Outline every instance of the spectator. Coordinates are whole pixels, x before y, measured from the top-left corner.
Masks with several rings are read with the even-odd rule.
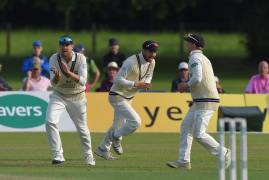
[[[225,93],[224,89],[222,88],[220,84],[219,79],[216,75],[215,78],[215,80],[218,93]]]
[[[22,90],[25,91],[47,91],[50,86],[51,88],[51,84],[49,79],[43,76],[41,76],[41,70],[42,72],[41,66],[39,61],[36,61],[32,66],[31,68],[30,75],[23,80]]]
[[[106,54],[104,55],[103,60],[103,66],[104,68],[107,67],[108,63],[113,61],[117,63],[119,67],[121,67],[123,62],[126,58],[124,54],[120,52],[119,51],[120,48],[118,40],[114,38],[110,38],[112,39],[109,39],[109,43],[110,51]]]
[[[98,92],[109,92],[111,87],[112,87],[114,80],[115,79],[118,72],[119,67],[118,66],[116,62],[110,62],[107,66],[106,70],[106,74],[105,78],[101,83],[100,87],[95,90]]]
[[[25,58],[23,63],[22,68],[23,73],[26,73],[28,77],[30,76],[31,72],[31,68],[32,66],[35,62],[35,57],[38,57],[40,60],[40,62],[42,70],[41,75],[44,76],[49,74],[49,63],[48,58],[42,55],[42,50],[43,50],[41,41],[35,41],[32,43],[33,47],[33,53],[32,55]]]
[[[178,73],[179,77],[178,75],[178,78],[177,78],[172,81],[172,85],[171,90],[173,92],[179,92],[178,85],[179,84],[183,82],[188,82],[189,78],[189,74],[188,65],[186,62],[181,62],[178,67],[179,72]],[[190,92],[188,91],[190,90],[186,91],[186,92]]]
[[[100,72],[94,60],[86,57],[87,61],[88,69],[88,79],[86,83],[86,92],[87,92],[93,89],[96,85],[100,77]],[[82,44],[77,44],[74,49],[74,51],[82,54],[85,55],[85,46]]]
[[[5,80],[1,77],[0,78],[0,91],[11,91],[12,89]],[[2,66],[0,63],[0,73],[2,69]]]
[[[264,94],[269,93],[269,78],[268,71],[269,73],[268,64],[266,61],[261,61],[259,64],[258,71],[259,69],[259,74],[255,75],[252,76],[245,90],[245,93]]]

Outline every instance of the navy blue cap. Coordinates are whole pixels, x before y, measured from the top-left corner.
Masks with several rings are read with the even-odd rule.
[[[39,47],[43,45],[42,44],[41,41],[37,40],[35,41],[31,44],[35,47]]]
[[[199,47],[203,48],[205,45],[205,44],[204,40],[202,36],[197,34],[188,34],[188,35],[184,37],[184,40],[188,42],[194,43],[197,47]]]
[[[118,40],[114,38],[110,38],[109,41],[109,46],[118,45],[119,45],[119,41]]]
[[[73,41],[71,37],[67,35],[64,35],[60,37],[59,42],[60,45],[68,45],[73,44]]]
[[[74,47],[74,51],[79,53],[85,50],[85,46],[82,44],[78,44]]]
[[[143,49],[146,50],[153,52],[156,52],[158,50],[159,46],[159,44],[154,41],[148,40],[149,41],[145,41],[142,46]]]

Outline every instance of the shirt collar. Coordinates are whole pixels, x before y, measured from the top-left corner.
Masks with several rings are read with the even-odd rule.
[[[72,50],[72,57],[70,62],[71,62],[75,61],[75,56],[76,58],[75,54],[74,50],[73,52]],[[64,59],[61,55],[59,56]]]
[[[138,55],[141,61],[141,64],[148,63],[144,58],[143,54],[142,53],[141,51],[139,54],[140,55]]]
[[[72,51],[72,59],[71,60],[72,62],[75,61],[75,56],[76,58],[74,51]]]
[[[202,50],[193,50],[190,52],[190,56],[191,56],[196,53],[202,53]]]

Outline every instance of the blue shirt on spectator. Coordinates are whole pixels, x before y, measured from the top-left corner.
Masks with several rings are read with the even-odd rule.
[[[31,68],[34,62],[34,56],[32,55],[33,56],[29,56],[25,58],[23,63],[22,68],[23,73],[26,73],[31,70]],[[41,75],[44,76],[47,74],[49,74],[49,61],[47,57],[41,55],[40,57],[39,57],[41,61],[41,65],[42,69]]]

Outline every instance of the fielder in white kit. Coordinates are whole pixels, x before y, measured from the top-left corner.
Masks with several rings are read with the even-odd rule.
[[[78,131],[80,136],[81,145],[84,155],[86,165],[95,165],[95,161],[93,157],[91,145],[91,138],[87,123],[86,101],[85,90],[85,86],[87,79],[87,65],[85,56],[79,53],[73,52],[73,42],[70,36],[61,36],[59,42],[60,52],[52,55],[50,59],[50,69],[51,67],[50,77],[51,83],[53,87],[53,92],[50,96],[46,117],[46,129],[48,136],[49,143],[51,147],[53,153],[53,157],[52,164],[61,164],[65,162],[61,140],[59,133],[59,130],[57,126],[60,119],[60,115],[61,115],[65,109],[73,121]]]
[[[168,162],[167,165],[172,168],[178,168],[190,170],[191,166],[190,159],[193,137],[202,145],[212,154],[217,156],[220,152],[220,148],[224,148],[225,156],[226,167],[230,166],[230,150],[224,147],[220,147],[220,144],[212,137],[206,132],[209,122],[213,114],[218,108],[220,101],[215,82],[213,69],[211,63],[207,57],[203,55],[202,50],[204,46],[204,40],[201,35],[189,34],[184,38],[187,42],[187,47],[189,54],[190,80],[186,83],[180,83],[179,88],[182,92],[190,88],[191,95],[193,100],[193,104],[189,110],[181,126],[180,144],[179,151],[179,159],[175,161]]]
[[[112,146],[115,152],[119,155],[123,154],[123,150],[121,144],[122,136],[126,136],[132,133],[139,127],[141,123],[141,119],[137,113],[131,105],[132,100],[137,92],[142,89],[149,89],[151,85],[151,82],[155,65],[156,52],[157,52],[159,46],[156,42],[152,41],[145,41],[142,46],[142,50],[139,54],[133,55],[128,58],[124,61],[123,65],[120,69],[114,82],[109,93],[109,101],[114,109],[114,118],[112,126],[108,131],[104,139],[101,143],[97,148],[95,154],[107,160],[116,160],[117,158],[113,156],[110,151],[110,147]]]

